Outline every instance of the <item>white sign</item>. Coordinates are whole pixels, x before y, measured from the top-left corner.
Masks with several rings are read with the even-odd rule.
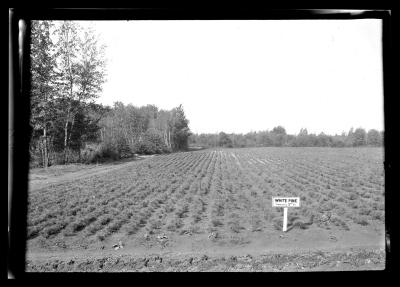
[[[298,197],[272,197],[272,206],[275,207],[300,207],[300,198]]]
[[[286,232],[287,230],[287,219],[288,207],[300,207],[300,198],[298,197],[272,197],[272,206],[275,207],[282,207],[284,208],[283,227],[283,232]]]

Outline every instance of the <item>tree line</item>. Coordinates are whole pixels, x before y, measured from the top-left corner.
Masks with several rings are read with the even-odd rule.
[[[129,157],[136,153],[145,154],[152,154],[170,152],[188,149],[189,144],[204,147],[245,147],[268,146],[324,146],[339,147],[362,146],[381,146],[383,142],[383,133],[376,130],[352,129],[347,133],[331,136],[322,133],[318,135],[308,133],[306,129],[302,129],[298,135],[289,135],[281,125],[269,131],[252,132],[245,134],[191,134],[188,124],[189,122],[181,105],[170,110],[163,110],[154,105],[138,107],[131,104],[126,105],[116,101],[112,107],[99,104],[94,101],[99,97],[106,78],[106,70],[105,47],[91,29],[82,27],[75,21],[32,21],[31,30],[31,123],[32,130],[30,146],[31,165],[46,167],[53,164],[64,164],[74,162],[101,162],[105,160]]]
[[[174,151],[187,149],[190,132],[185,114],[182,106],[167,110],[160,110],[154,105],[139,107],[116,102],[113,107],[104,106],[95,102],[102,90],[106,77],[105,47],[90,28],[84,28],[74,21],[32,21],[31,30],[31,111],[30,122],[32,129],[30,147],[31,165],[46,167],[53,164],[64,164],[74,162],[97,162],[109,159],[116,159],[130,156],[135,153],[144,153],[149,154]]]
[[[318,134],[308,133],[307,129],[301,129],[297,135],[293,135],[287,134],[285,128],[281,126],[278,126],[269,131],[250,132],[246,134],[229,134],[222,132],[214,134],[210,133],[192,134],[189,139],[189,143],[194,146],[211,147],[265,147],[274,146],[279,147],[283,146],[296,147],[348,147],[371,146],[383,146],[383,131],[380,132],[372,128],[367,132],[362,128],[355,129],[351,128],[348,133],[343,132],[341,135],[329,135],[322,133]]]
[[[185,115],[182,105],[170,110],[159,109],[154,105],[150,105],[139,107],[134,106],[131,104],[125,105],[120,102],[115,102],[113,107],[105,114],[99,122],[99,141],[111,151],[115,152],[121,157],[130,157],[133,153],[148,154],[156,154],[182,150],[187,150],[188,146],[188,139],[190,132],[188,125],[189,122]]]

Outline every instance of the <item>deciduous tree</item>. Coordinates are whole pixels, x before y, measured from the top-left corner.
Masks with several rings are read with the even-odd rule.
[[[382,145],[382,139],[381,135],[378,131],[374,129],[370,129],[367,134],[367,144],[373,146],[378,146]]]
[[[50,132],[54,118],[54,113],[55,107],[53,102],[56,90],[54,83],[55,69],[55,62],[54,45],[51,36],[51,29],[53,25],[50,21],[32,21],[31,29],[31,122],[34,132],[33,140],[35,139],[35,135],[41,133],[41,143],[43,156],[42,157],[43,165],[46,169],[49,164],[49,144],[48,139],[51,133]]]

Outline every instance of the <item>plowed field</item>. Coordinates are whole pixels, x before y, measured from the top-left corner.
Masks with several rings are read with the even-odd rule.
[[[75,172],[73,176],[48,176],[42,180],[32,172],[29,196],[28,221],[28,261],[27,270],[69,271],[68,269],[44,268],[56,259],[59,265],[74,257],[76,261],[102,257],[127,256],[133,260],[155,255],[174,258],[180,254],[199,256],[217,256],[215,260],[237,256],[249,256],[255,258],[273,253],[292,254],[303,254],[307,252],[348,252],[354,248],[362,249],[363,258],[380,270],[384,267],[384,255],[365,257],[369,250],[383,250],[385,231],[383,150],[379,148],[243,148],[194,151],[155,156],[144,160],[127,162],[110,169],[99,167],[98,173],[94,167],[84,177],[85,169]],[[282,232],[282,208],[272,208],[271,196],[298,196],[301,200],[301,208],[289,208],[287,233]],[[128,264],[123,266],[124,271],[146,271],[142,268],[135,268]],[[96,271],[108,270],[95,267],[85,270]],[[327,260],[326,270],[331,266]],[[108,271],[119,271],[117,267]],[[114,244],[121,245],[116,250]]]

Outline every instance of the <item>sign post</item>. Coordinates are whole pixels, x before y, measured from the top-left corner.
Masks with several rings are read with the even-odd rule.
[[[275,207],[282,207],[284,208],[283,221],[283,232],[286,232],[287,230],[287,219],[288,207],[300,207],[300,198],[298,197],[272,197],[272,206]]]
[[[284,207],[284,211],[283,224],[283,232],[286,232],[287,230],[287,216],[288,208],[286,207]]]

